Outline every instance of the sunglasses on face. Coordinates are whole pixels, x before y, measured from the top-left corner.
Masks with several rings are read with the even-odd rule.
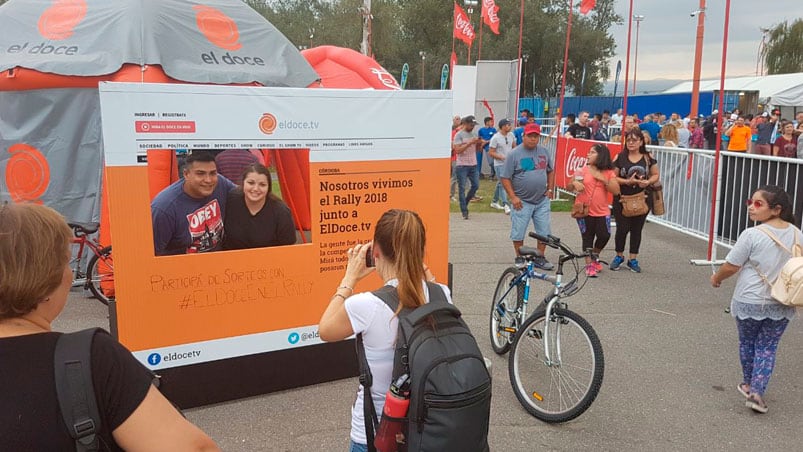
[[[767,204],[763,201],[759,200],[746,199],[746,204],[749,208],[751,205],[758,209]]]
[[[627,137],[626,140],[626,142],[640,142],[641,140],[640,138],[636,137]]]

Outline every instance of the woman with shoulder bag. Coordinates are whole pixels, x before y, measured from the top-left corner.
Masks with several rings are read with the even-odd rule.
[[[422,219],[413,211],[393,209],[384,213],[376,224],[373,241],[365,244],[359,244],[348,250],[348,262],[345,274],[333,296],[319,323],[320,338],[325,341],[336,341],[345,339],[354,334],[363,334],[365,352],[373,380],[370,391],[377,417],[381,416],[392,375],[398,322],[398,312],[394,312],[379,298],[371,292],[353,294],[353,289],[358,282],[375,270],[385,284],[397,287],[400,302],[399,309],[420,307],[430,299],[426,282],[436,280],[424,263],[425,245],[425,231]],[[350,451],[355,452],[368,451],[363,409],[364,388],[360,385],[355,403],[352,408],[351,435]],[[366,255],[372,256],[375,267],[367,267]],[[451,299],[448,287],[440,285],[450,303]]]
[[[56,387],[57,383],[55,359],[57,344],[63,334],[51,331],[51,324],[65,308],[72,283],[72,272],[70,266],[72,232],[61,215],[48,207],[32,204],[0,204],[0,387],[0,449],[11,451],[63,451],[76,450],[76,441],[69,434],[68,426],[63,419]],[[219,451],[214,441],[180,414],[152,383],[153,375],[123,346],[107,334],[96,334],[91,344],[90,369],[99,420],[95,437],[99,451],[151,451],[156,450]]]
[[[738,273],[738,277],[729,309],[736,321],[739,338],[739,353],[744,380],[736,388],[747,399],[746,406],[759,413],[766,413],[768,409],[763,397],[774,366],[778,344],[789,322],[795,315],[795,307],[781,304],[771,297],[770,281],[774,281],[791,255],[772,240],[772,234],[791,251],[796,241],[803,244],[803,233],[796,227],[790,197],[780,186],[765,186],[758,189],[747,202],[750,221],[761,222],[760,226],[748,228],[741,233],[735,245],[725,258],[725,262],[710,279],[713,287],[718,288],[725,279]]]
[[[596,277],[598,272],[602,270],[602,264],[598,261],[599,254],[606,246],[610,238],[610,217],[611,213],[608,203],[608,193],[617,196],[620,192],[609,149],[605,144],[594,144],[588,152],[588,162],[584,167],[576,171],[572,184],[574,190],[578,193],[575,203],[580,203],[583,207],[584,216],[572,215],[576,218],[582,237],[583,250],[592,249],[593,257],[586,257],[586,264],[585,271],[587,276]]]
[[[615,245],[616,255],[610,265],[611,270],[617,271],[625,261],[624,254],[625,244],[628,234],[630,235],[629,257],[626,264],[630,270],[637,273],[641,273],[641,268],[637,259],[641,243],[642,232],[649,210],[646,191],[649,186],[658,181],[660,177],[657,162],[646,149],[645,139],[640,130],[635,129],[627,132],[624,138],[624,148],[618,155],[614,164],[621,193],[614,197],[613,211],[616,222]]]

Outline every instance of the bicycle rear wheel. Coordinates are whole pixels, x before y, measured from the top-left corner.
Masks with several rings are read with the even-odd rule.
[[[517,328],[521,322],[518,318],[518,308],[523,300],[525,280],[520,281],[519,287],[510,289],[513,281],[524,271],[516,267],[509,267],[503,273],[499,280],[493,296],[490,317],[490,328],[489,328],[491,343],[494,352],[500,355],[507,353],[516,334],[503,330],[507,328]]]
[[[527,411],[536,418],[549,423],[565,422],[574,419],[588,409],[598,394],[602,383],[604,371],[604,356],[599,338],[588,322],[576,313],[556,307],[547,323],[544,310],[537,312],[525,321],[518,333],[509,360],[509,376],[516,397]],[[544,340],[547,333],[550,350],[550,363],[545,356]]]
[[[87,286],[95,298],[102,302],[103,304],[108,305],[109,301],[114,299],[114,287],[113,260],[111,254],[111,245],[101,249],[99,254],[93,256],[87,266]]]

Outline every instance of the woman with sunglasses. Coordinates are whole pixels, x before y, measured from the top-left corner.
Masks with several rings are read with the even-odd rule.
[[[738,392],[747,398],[746,406],[759,413],[766,413],[768,409],[763,397],[774,366],[778,343],[795,311],[795,307],[780,304],[771,297],[770,281],[774,281],[791,254],[773,241],[772,235],[791,251],[795,243],[803,243],[803,233],[796,227],[790,196],[779,186],[765,186],[758,189],[747,202],[749,219],[762,225],[749,228],[742,232],[733,248],[726,257],[725,262],[710,279],[713,287],[719,287],[724,279],[739,273],[730,306],[730,312],[736,321],[739,338],[739,352],[744,381],[737,386]]]
[[[617,174],[617,181],[620,187],[621,195],[631,195],[644,192],[652,184],[659,180],[659,171],[657,162],[650,154],[646,148],[645,137],[639,129],[634,128],[626,133],[624,139],[624,148],[618,155],[614,163]],[[641,245],[642,231],[648,214],[634,217],[627,217],[623,215],[619,196],[614,196],[613,211],[616,222],[615,245],[616,255],[610,265],[611,270],[618,271],[625,260],[624,256],[625,244],[628,234],[630,235],[629,255],[626,265],[632,272],[641,273],[641,268],[637,259]]]
[[[608,192],[615,196],[620,193],[620,187],[616,180],[616,175],[611,157],[609,148],[603,144],[595,144],[588,151],[588,162],[584,167],[576,171],[572,181],[573,189],[578,193],[576,202],[582,202],[588,205],[588,215],[577,219],[577,223],[580,230],[584,250],[592,249],[593,256],[586,257],[585,274],[590,277],[597,277],[597,273],[602,270],[602,265],[598,259],[598,255],[607,244],[610,238],[610,217],[611,213],[608,203]]]

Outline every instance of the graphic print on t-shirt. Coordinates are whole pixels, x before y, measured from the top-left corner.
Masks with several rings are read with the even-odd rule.
[[[213,200],[190,214],[186,215],[189,226],[189,232],[192,239],[190,245],[187,249],[187,253],[197,253],[211,251],[217,249],[222,240],[223,230],[223,218],[220,210],[220,206],[217,199]]]

